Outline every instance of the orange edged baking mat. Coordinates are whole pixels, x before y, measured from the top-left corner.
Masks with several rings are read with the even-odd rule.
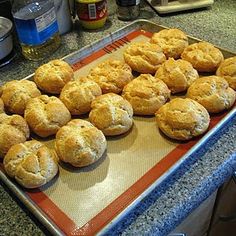
[[[60,164],[60,173],[53,181],[46,186],[40,189],[32,191],[26,191],[27,196],[32,200],[38,208],[47,215],[49,219],[66,235],[93,235],[99,232],[103,228],[128,206],[142,193],[170,168],[188,151],[197,143],[200,138],[195,139],[188,142],[176,142],[168,138],[161,134],[156,125],[154,117],[134,117],[134,124],[131,131],[126,134],[117,137],[107,138],[108,142],[108,146],[107,151],[99,161],[90,166],[76,169],[64,164]],[[122,59],[122,52],[129,42],[147,40],[152,34],[145,31],[139,30],[130,33],[123,38],[116,41],[102,49],[95,52],[84,59],[73,65],[76,77],[87,75],[89,70],[102,61],[106,59],[113,58]],[[212,116],[209,130],[216,125],[227,113]],[[45,141],[49,147],[53,147],[54,139]]]

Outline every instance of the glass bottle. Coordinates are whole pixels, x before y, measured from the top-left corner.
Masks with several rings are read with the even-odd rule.
[[[133,20],[135,19],[139,16],[140,12],[140,0],[116,0],[117,8],[117,15],[118,19],[123,20]]]
[[[34,60],[40,60],[44,58],[54,51],[59,47],[60,43],[60,39],[57,21],[53,0],[14,0],[12,8],[12,12],[14,19],[23,54],[27,59]]]

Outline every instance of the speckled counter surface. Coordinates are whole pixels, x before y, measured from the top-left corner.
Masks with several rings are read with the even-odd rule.
[[[164,236],[173,229],[194,209],[227,179],[236,168],[236,118],[234,118],[226,128],[209,143],[205,145],[203,150],[183,164],[173,176],[166,180],[134,209],[129,214],[126,218],[114,227],[108,234],[139,235],[159,235]],[[164,16],[158,16],[146,3],[142,3],[141,17],[169,27],[178,27],[193,36],[213,43],[228,50],[236,52],[236,42],[235,38],[236,32],[236,2],[233,0],[215,0],[213,7],[205,10],[198,10]],[[8,190],[3,184],[0,187],[0,235],[44,235],[49,233],[46,230],[18,200]],[[85,31],[80,28],[79,24],[75,24],[73,32],[63,36],[62,41],[62,45],[59,50],[50,56],[46,61],[56,58],[62,57],[96,40],[101,38],[127,24],[127,22],[118,21],[116,15],[111,15],[103,30],[91,31]],[[32,73],[42,62],[30,62],[17,55],[17,58],[12,63],[5,67],[0,69],[0,84],[13,79],[20,79]]]

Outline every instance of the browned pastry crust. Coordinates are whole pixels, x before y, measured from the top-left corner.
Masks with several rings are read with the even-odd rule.
[[[236,90],[236,55],[235,57],[231,57],[226,59],[222,62],[217,70],[216,75],[222,77],[227,81],[229,85],[232,89]]]
[[[76,119],[71,121],[65,126],[64,126],[57,132],[56,136],[55,145],[55,149],[58,155],[59,159],[76,167],[81,167],[89,165],[95,162],[100,158],[101,158],[106,149],[107,143],[104,134],[89,122],[84,120]]]
[[[3,158],[10,148],[12,146],[15,144],[25,142],[29,137],[29,128],[24,118],[19,115],[11,115],[11,116],[4,114],[6,113],[1,113],[0,116],[0,157]]]
[[[171,57],[176,59],[180,58],[181,54],[183,51],[188,45],[188,38],[186,34],[182,31],[178,29],[172,28],[174,29],[164,29],[157,33],[154,33],[151,39],[151,43],[154,43],[160,46],[162,49],[167,58]]]
[[[34,80],[38,87],[43,91],[47,93],[54,94],[60,94],[61,91],[65,84],[70,81],[74,78],[74,74],[73,70],[69,64],[61,60],[53,60],[43,65],[42,65],[35,71]]]
[[[223,55],[220,50],[210,43],[206,42],[198,42],[200,43],[195,43],[190,45],[186,47],[181,56],[181,58],[185,60],[190,62],[193,66],[194,68],[200,72],[215,72],[216,70],[224,59]]]
[[[1,97],[4,103],[6,110],[12,113],[15,113],[23,116],[26,105],[26,104],[30,98],[33,98],[41,95],[41,93],[34,82],[27,80],[15,80],[5,83],[2,87],[2,95]]]
[[[6,155],[4,159],[4,167],[7,173],[10,177],[15,178],[17,182],[21,185],[26,188],[36,188],[42,186],[48,182],[57,174],[58,170],[57,157],[55,151],[51,150],[41,143],[35,140],[32,140],[12,146]]]
[[[161,107],[156,113],[156,119],[158,126],[164,134],[173,139],[180,140],[188,140],[199,135],[203,134],[208,128],[210,120],[209,114],[205,108],[194,100],[188,98],[182,99],[184,98],[175,98]]]
[[[90,71],[88,78],[92,79],[93,80],[101,87],[102,91],[102,93],[107,93],[111,92],[116,93],[120,93],[125,85],[130,82],[133,78],[132,71],[129,65],[125,63],[122,61],[114,59],[109,59],[99,64],[94,68]]]
[[[189,86],[199,77],[197,70],[194,69],[192,65],[188,62],[181,59],[175,60],[173,58],[169,58],[166,62],[163,63],[157,71],[155,75],[156,78],[160,79],[166,84],[173,94],[186,91]]]
[[[147,73],[154,74],[162,63],[166,60],[166,58],[161,48],[157,44],[153,44],[148,42],[134,42],[127,46],[127,47],[124,52],[124,59],[127,64],[135,71],[136,71],[140,73]]]
[[[81,77],[81,78],[68,82],[64,87],[60,95],[60,99],[66,106],[72,115],[77,115],[84,114],[90,111],[91,109],[91,102],[98,96],[102,94],[102,93],[101,89],[97,83],[92,80],[85,77]]]
[[[52,96],[53,97],[49,97],[46,95],[42,95],[38,97],[30,99],[28,102],[26,107],[24,116],[29,126],[32,130],[35,133],[41,137],[47,137],[56,133],[59,129],[61,127],[71,120],[71,116],[69,111],[59,98]]]
[[[196,80],[189,88],[187,92],[187,97],[188,97],[198,102],[204,106],[210,113],[217,113],[230,108],[234,103],[236,98],[236,94],[234,90],[230,88],[226,80],[220,77],[214,76],[210,76],[206,77],[202,77]]]
[[[93,125],[94,125],[99,129],[106,135],[111,136],[118,135],[122,134],[126,132],[132,127],[133,121],[132,116],[133,118],[133,110],[131,104],[126,100],[122,97],[116,94],[112,93],[108,93],[100,96],[93,100],[92,105],[91,104],[92,109],[89,115],[89,119]]]
[[[5,112],[3,100],[0,98],[0,113],[4,113]]]
[[[165,83],[161,80],[156,78],[149,74],[141,74],[141,75],[132,81],[127,85],[124,88],[122,95],[127,101],[129,101],[133,108],[134,112],[134,114],[139,115],[154,115],[157,110],[164,104],[165,104],[170,97],[170,91]]]

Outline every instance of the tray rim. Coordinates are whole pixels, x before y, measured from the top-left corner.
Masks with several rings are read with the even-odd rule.
[[[200,148],[207,141],[229,120],[236,115],[236,107],[234,107],[222,120],[209,131],[185,154],[169,169],[163,174],[154,182],[142,193],[127,207],[114,217],[112,221],[107,224],[104,228],[97,233],[97,235],[101,235],[106,232],[112,227],[137,205],[143,198],[148,196],[160,183],[170,175],[176,171],[183,162],[187,160],[188,156],[192,154]],[[52,234],[60,236],[64,234],[52,220],[29,198],[25,195],[20,186],[16,184],[7,177],[0,168],[0,178],[3,182],[15,195],[30,211]],[[134,27],[129,33],[135,30],[141,30],[144,25],[156,25],[154,26],[168,29],[169,27],[164,26],[148,20],[142,19],[138,19],[125,26],[124,26],[100,39],[97,40],[92,43],[81,48],[61,58],[61,59],[66,61],[84,51],[94,45],[100,44],[105,40],[111,40],[108,45],[114,41],[122,37],[112,37],[120,32],[121,32],[130,28]],[[214,46],[227,53],[236,54],[236,53],[215,45]],[[189,39],[200,41],[204,41],[197,38],[189,35],[187,35]],[[34,74],[32,73],[21,80],[31,79]],[[82,56],[77,60],[81,60],[89,55],[91,53]],[[98,50],[104,47],[104,44],[99,48],[95,48]]]
[[[236,117],[236,107],[233,107],[231,111],[212,128],[191,148],[173,165],[162,175],[154,182],[143,192],[126,208],[115,217],[114,217],[112,221],[103,228],[97,235],[100,236],[110,231],[114,225],[115,225],[131,211],[141,202],[141,200],[148,196],[152,191],[156,188],[167,178],[172,174],[187,160],[189,156],[194,154],[195,153],[206,143],[215,135],[216,135],[219,130],[224,127],[224,124],[226,124],[228,120],[232,119],[232,118]]]

